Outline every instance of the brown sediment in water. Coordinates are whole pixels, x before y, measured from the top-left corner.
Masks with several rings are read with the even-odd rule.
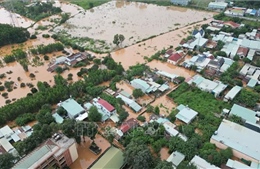
[[[89,167],[98,157],[102,155],[106,149],[110,147],[110,143],[108,141],[98,134],[97,134],[95,139],[94,140],[98,147],[99,147],[103,150],[102,151],[99,155],[96,155],[89,150],[89,146],[91,145],[92,141],[87,137],[85,137],[85,142],[81,142],[81,143],[77,148],[79,157],[78,157],[76,161],[69,166],[72,169],[84,169]]]

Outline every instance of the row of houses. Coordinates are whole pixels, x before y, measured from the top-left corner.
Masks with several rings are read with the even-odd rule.
[[[260,84],[260,68],[255,66],[253,66],[249,64],[245,64],[242,68],[239,73],[240,73],[240,74],[247,83],[247,86],[251,88],[254,88],[255,86]]]
[[[258,9],[254,9],[239,7],[231,7],[233,8],[228,8],[224,13],[225,15],[230,16],[240,17],[249,16],[260,16],[260,10]],[[222,9],[222,10],[226,9],[227,5],[226,7]]]

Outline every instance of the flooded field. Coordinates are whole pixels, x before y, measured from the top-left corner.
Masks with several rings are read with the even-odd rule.
[[[160,33],[164,33],[174,29],[180,27],[190,24],[193,22],[201,21],[205,18],[210,18],[214,15],[212,13],[177,7],[164,7],[151,4],[140,3],[136,2],[118,1],[112,1],[102,5],[86,11],[82,11],[74,5],[70,5],[62,8],[68,10],[72,13],[76,15],[68,20],[64,25],[55,28],[55,31],[64,30],[74,37],[89,37],[95,39],[103,40],[109,43],[112,43],[115,34],[122,34],[126,37],[122,45],[124,46],[130,45],[136,42],[154,35],[159,35]]]
[[[160,50],[169,48],[170,46],[177,47],[182,39],[187,37],[189,35],[185,32],[192,30],[194,26],[200,26],[200,25],[209,23],[212,19],[208,19],[208,20],[200,22],[201,23],[190,25],[192,26],[187,26],[174,31],[169,32],[151,39],[145,41],[116,51],[111,53],[111,55],[116,62],[121,62],[122,66],[126,69],[128,69],[130,65],[131,66],[136,64],[137,63],[145,63],[144,56],[150,57],[158,51]]]
[[[86,142],[82,142],[77,148],[79,157],[78,158],[73,164],[69,166],[72,169],[83,169],[87,168],[103,153],[106,149],[110,147],[110,143],[105,139],[101,136],[97,134],[95,139],[94,140],[98,147],[99,147],[103,150],[102,151],[99,155],[96,155],[89,150],[89,147],[92,141],[88,138],[86,136],[85,141]]]

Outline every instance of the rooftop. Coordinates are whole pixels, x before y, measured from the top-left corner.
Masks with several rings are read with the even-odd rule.
[[[112,146],[113,147],[110,147],[108,151],[106,151],[104,155],[91,167],[89,168],[94,169],[99,169],[103,168],[110,169],[118,169],[122,167],[124,163],[124,161],[123,152],[119,149]]]
[[[131,85],[132,83],[136,83],[141,86],[146,90],[150,88],[150,85],[146,82],[143,80],[139,79],[135,79],[131,81]]]
[[[228,160],[226,164],[226,166],[227,166],[233,169],[233,168],[236,169],[252,169],[252,168],[242,163],[235,160],[229,159]]]
[[[178,114],[176,115],[176,119],[177,118],[182,121],[186,123],[187,124],[188,124],[195,118],[198,113],[199,112],[197,112],[193,110],[188,107],[184,107],[186,108],[182,108]]]
[[[191,161],[189,162],[192,164],[196,166],[197,168],[198,169],[212,169],[210,168],[214,169],[212,168],[216,169],[220,169],[221,168],[217,167],[216,166],[209,163],[207,161],[196,155],[195,155]]]
[[[120,128],[120,130],[124,133],[125,133],[131,129],[139,125],[138,124],[138,123],[136,119],[132,118],[128,120],[124,122],[123,122]]]
[[[185,157],[186,156],[181,153],[177,151],[174,152],[170,155],[166,161],[171,162],[175,168],[176,167],[184,160]]]
[[[254,124],[257,122],[256,112],[247,108],[241,106],[236,104],[234,104],[231,109],[230,114],[231,115],[235,115],[240,117],[245,120]]]
[[[254,131],[238,124],[229,121],[224,119],[220,125],[216,133],[212,135],[210,143],[211,142],[220,142],[225,145],[254,159],[258,161],[260,161],[260,146],[255,146],[259,144],[260,140],[260,133]]]
[[[181,56],[179,53],[175,53],[171,55],[168,59],[169,60],[177,62],[178,61],[182,58],[182,54]]]
[[[98,103],[101,105],[110,112],[114,110],[116,109],[109,103],[107,101],[100,98],[99,97]]]
[[[62,106],[68,113],[69,114],[72,116],[75,116],[85,111],[84,108],[73,99],[71,98],[70,98],[66,100],[59,105]]]
[[[163,125],[165,129],[169,134],[171,136],[177,136],[179,132],[174,128],[177,126],[172,123],[168,121],[169,122],[164,122]]]
[[[239,47],[237,51],[237,55],[238,55],[241,56],[239,55],[246,56],[248,53],[249,49],[245,47]]]
[[[225,99],[231,100],[234,99],[235,96],[241,91],[242,87],[238,86],[234,86],[225,96]]]
[[[55,113],[51,116],[53,116],[56,122],[56,123],[60,124],[63,123],[64,119],[57,113]]]

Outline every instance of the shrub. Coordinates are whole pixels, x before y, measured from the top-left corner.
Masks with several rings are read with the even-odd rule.
[[[137,120],[142,121],[140,122],[145,122],[146,118],[143,116],[139,115],[137,118]]]

